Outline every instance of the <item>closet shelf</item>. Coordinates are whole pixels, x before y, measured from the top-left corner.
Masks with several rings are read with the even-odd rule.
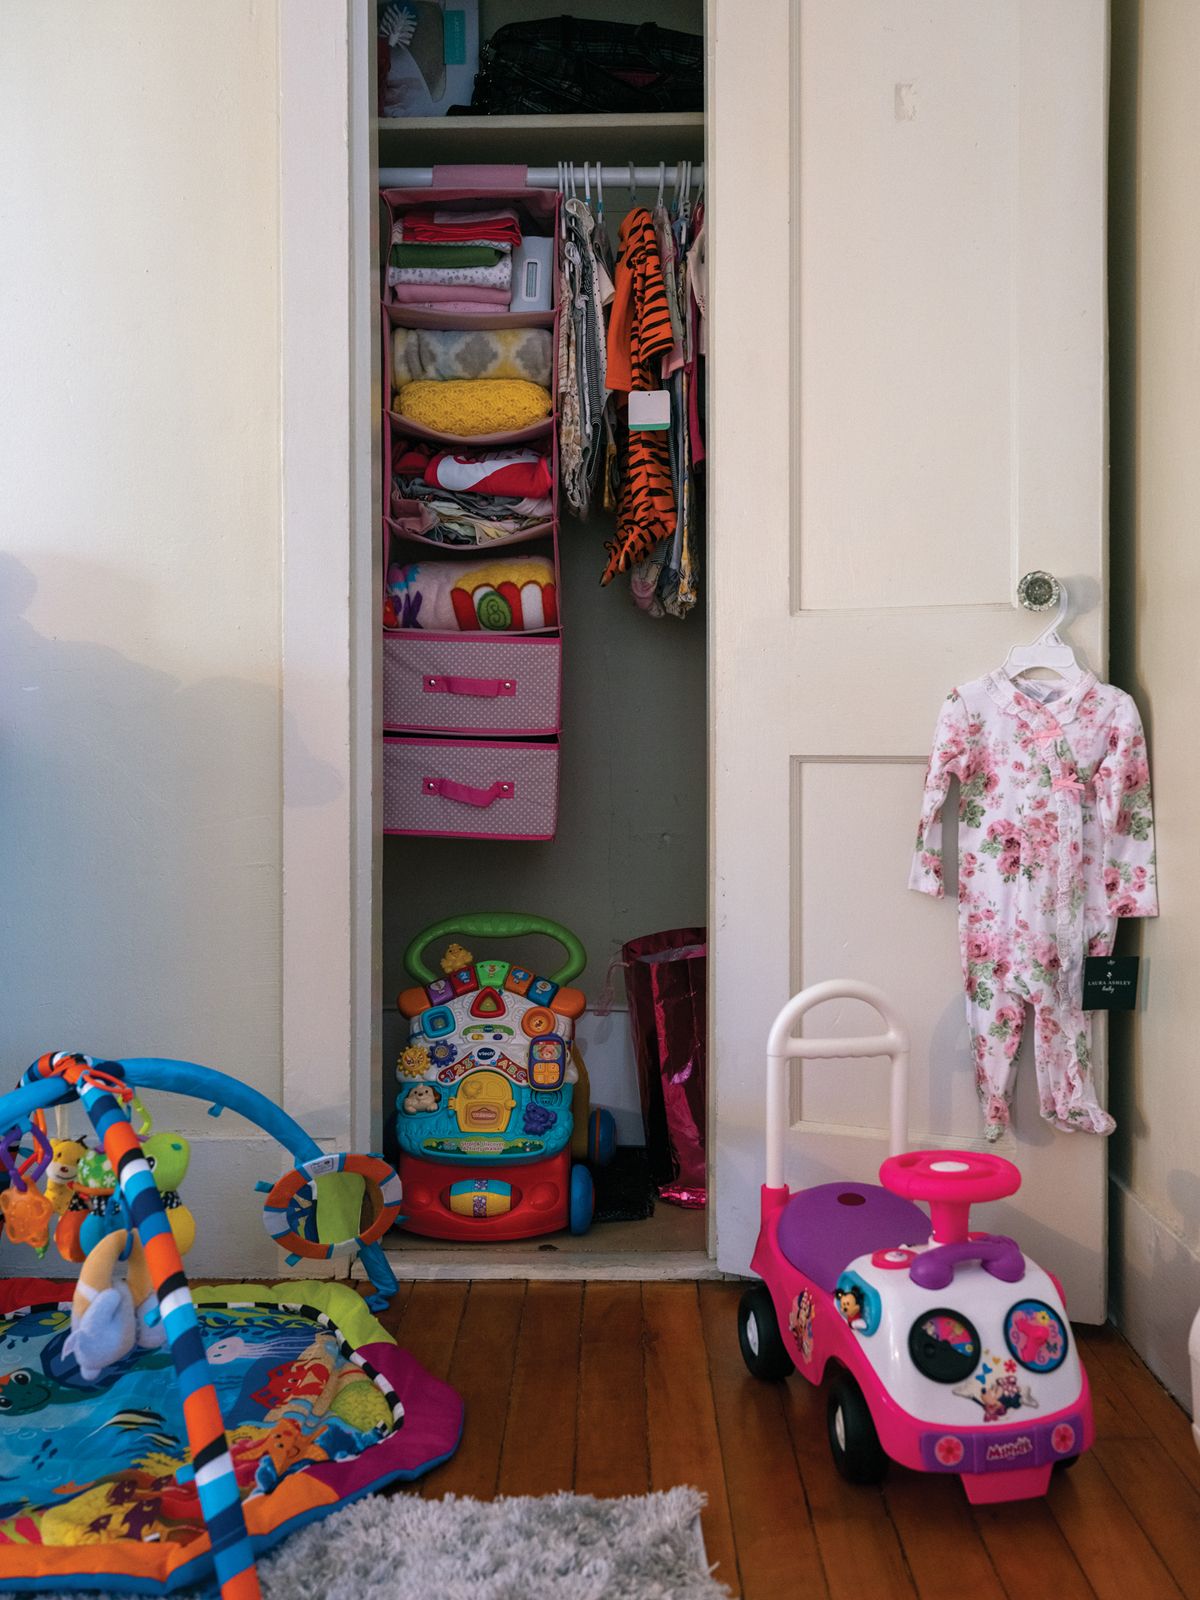
[[[680,160],[702,161],[704,153],[704,114],[696,113],[476,116],[376,120],[380,167],[466,163],[480,161],[542,165],[560,160],[649,163]]]

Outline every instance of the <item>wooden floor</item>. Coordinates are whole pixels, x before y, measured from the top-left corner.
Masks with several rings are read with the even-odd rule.
[[[458,1454],[421,1482],[423,1495],[543,1494],[562,1488],[611,1497],[690,1482],[708,1495],[703,1534],[718,1577],[745,1600],[886,1600],[917,1595],[925,1600],[1128,1600],[1200,1597],[1200,1461],[1186,1417],[1113,1330],[1078,1330],[1096,1401],[1097,1447],[1069,1472],[1058,1473],[1045,1500],[971,1509],[957,1480],[892,1469],[883,1489],[851,1488],[833,1470],[825,1438],[823,1397],[800,1377],[772,1386],[749,1378],[738,1351],[735,1314],[742,1285],[731,1283],[420,1282],[404,1285],[383,1320],[402,1344],[464,1395],[467,1421]]]

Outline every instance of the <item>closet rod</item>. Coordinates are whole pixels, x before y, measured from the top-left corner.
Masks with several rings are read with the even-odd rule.
[[[384,167],[379,170],[380,187],[425,187],[433,184],[433,169],[429,167]],[[626,165],[604,165],[601,170],[603,188],[629,189],[631,185],[630,166]],[[527,167],[528,186],[539,188],[558,188],[559,172],[555,166]],[[660,179],[660,167],[655,166],[635,166],[632,171],[632,182],[637,188],[656,189]],[[702,186],[704,181],[704,165],[696,162],[691,169],[693,187]],[[664,183],[673,186],[680,168],[673,164],[667,164],[663,172]],[[582,197],[584,186],[584,167],[576,163],[573,168],[577,190]],[[596,165],[587,163],[591,180],[595,183]]]

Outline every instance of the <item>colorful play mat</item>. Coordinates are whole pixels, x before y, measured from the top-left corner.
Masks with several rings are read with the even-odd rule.
[[[27,1589],[102,1583],[107,1590],[170,1590],[194,1581],[208,1569],[208,1539],[187,1443],[180,1386],[167,1349],[135,1352],[88,1385],[62,1350],[70,1329],[71,1304],[61,1283],[18,1278],[0,1283],[0,1579]],[[303,1524],[382,1485],[417,1476],[455,1451],[463,1410],[457,1393],[425,1372],[383,1329],[356,1291],[342,1284],[309,1282],[273,1287],[248,1284],[193,1289],[207,1363],[217,1393],[248,1530],[258,1554]]]
[[[255,1558],[289,1533],[370,1492],[425,1472],[455,1451],[463,1424],[461,1399],[404,1352],[376,1318],[397,1287],[378,1240],[400,1208],[400,1180],[381,1156],[323,1152],[298,1124],[249,1086],[196,1064],[154,1058],[101,1062],[76,1053],[42,1056],[0,1104],[0,1204],[10,1241],[80,1263],[76,1283],[22,1277],[0,1280],[0,1592],[164,1593],[216,1579],[224,1600],[251,1600],[260,1593]],[[178,1132],[155,1135],[139,1089],[168,1089],[235,1110],[278,1140],[295,1164],[284,1177],[260,1181],[265,1226],[295,1264],[303,1257],[358,1256],[372,1281],[368,1299],[346,1283],[299,1281],[192,1288],[182,1262],[197,1227],[176,1187],[186,1173],[187,1140]],[[75,1109],[89,1118],[92,1142],[49,1134],[44,1113]]]

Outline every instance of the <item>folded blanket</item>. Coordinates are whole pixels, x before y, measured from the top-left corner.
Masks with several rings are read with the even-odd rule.
[[[521,243],[522,235],[519,219],[514,208],[506,207],[490,210],[465,211],[445,209],[419,209],[406,212],[393,231],[393,239],[398,235],[405,242],[505,242],[514,247]]]
[[[472,310],[493,313],[506,312],[510,304],[510,292],[506,289],[483,286],[461,286],[438,284],[419,284],[400,283],[391,286],[392,297],[396,303],[420,308],[435,309],[442,307],[448,312],[458,312],[467,304]]]
[[[392,385],[394,389],[412,381],[479,378],[521,378],[549,388],[551,376],[552,335],[548,329],[530,328],[459,331],[395,328],[392,337]]]
[[[407,243],[394,242],[389,251],[388,264],[393,267],[467,267],[495,265],[503,253],[494,245]]]
[[[398,627],[440,632],[467,631],[522,631],[558,626],[554,565],[547,557],[512,556],[506,560],[494,558],[479,562],[422,562],[389,568],[388,587]]]
[[[500,289],[510,296],[512,275],[512,255],[500,255],[492,266],[430,266],[410,267],[389,265],[387,275],[389,284],[428,285],[454,286],[460,289],[474,290],[479,288]]]
[[[406,384],[396,394],[396,407],[402,416],[436,431],[462,437],[484,434],[510,432],[524,428],[548,416],[552,408],[552,397],[546,388],[523,380],[503,379],[477,379],[473,380],[417,381]]]

